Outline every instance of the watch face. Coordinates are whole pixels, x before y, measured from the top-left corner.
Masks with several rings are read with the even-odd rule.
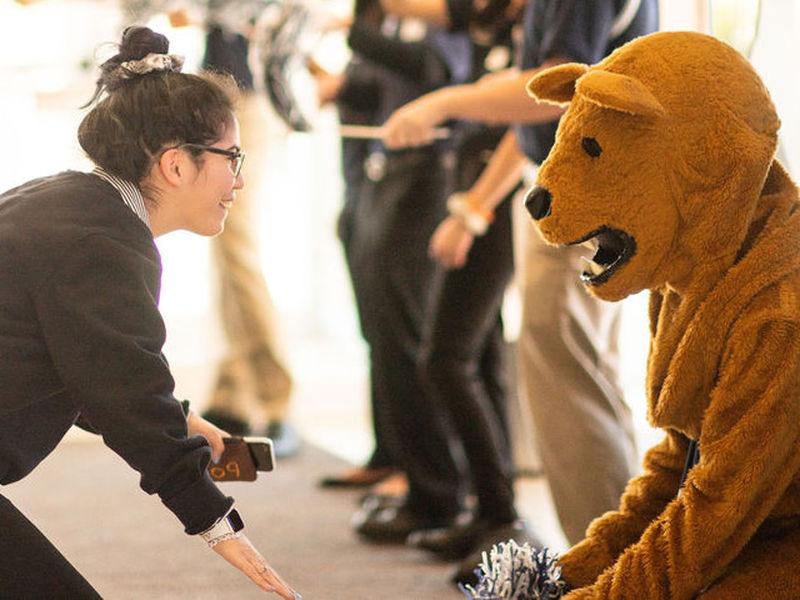
[[[228,521],[232,528],[234,532],[240,531],[244,528],[244,524],[237,510],[233,509],[235,510],[231,510],[227,517]]]

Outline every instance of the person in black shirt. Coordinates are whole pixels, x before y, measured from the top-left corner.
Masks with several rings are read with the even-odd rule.
[[[73,423],[100,434],[105,443],[141,474],[140,487],[149,494],[155,493],[178,518],[188,534],[199,534],[220,555],[264,589],[287,599],[298,597],[241,533],[243,524],[230,499],[219,491],[207,472],[208,461],[221,455],[225,433],[191,412],[173,397],[174,382],[162,350],[166,332],[158,308],[161,268],[154,237],[182,228],[206,236],[219,234],[237,191],[244,185],[238,123],[233,112],[233,89],[225,77],[180,74],[182,58],[168,54],[169,40],[142,26],[125,30],[118,54],[104,63],[91,109],[79,127],[78,140],[97,168],[90,174],[70,171],[31,181],[0,195],[0,380],[0,485],[22,479],[49,454]],[[6,499],[0,494],[0,579],[4,596],[18,598],[94,598],[100,596],[44,536]]]

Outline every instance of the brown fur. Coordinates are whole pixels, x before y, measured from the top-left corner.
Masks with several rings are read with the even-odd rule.
[[[569,244],[604,226],[624,231],[636,240],[636,253],[604,282],[588,286],[591,294],[614,301],[644,289],[650,289],[651,344],[647,380],[649,421],[667,432],[665,440],[646,454],[643,475],[630,481],[618,509],[593,521],[584,540],[562,556],[564,577],[575,589],[567,598],[673,599],[692,598],[800,598],[800,340],[800,217],[797,188],[774,157],[779,122],[767,91],[747,61],[723,43],[698,33],[657,33],[634,41],[593,67],[571,64],[551,68],[531,80],[528,90],[539,99],[570,105],[559,127],[556,145],[539,172],[539,184],[552,193],[551,213],[537,222],[544,238],[551,244]],[[701,457],[679,495],[678,488],[689,438],[700,440]],[[595,138],[602,148],[602,155],[593,158],[581,149],[583,137]]]

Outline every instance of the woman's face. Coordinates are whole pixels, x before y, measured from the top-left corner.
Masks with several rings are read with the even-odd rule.
[[[197,175],[188,187],[185,203],[185,229],[201,235],[212,236],[221,233],[229,210],[234,203],[235,191],[244,187],[243,174],[235,175],[235,165],[232,159],[223,155],[206,151],[201,154]],[[239,122],[233,117],[226,127],[224,134],[218,141],[209,145],[213,147],[233,151],[240,149]]]

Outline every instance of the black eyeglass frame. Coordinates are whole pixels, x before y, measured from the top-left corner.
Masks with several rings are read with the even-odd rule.
[[[235,178],[239,176],[243,165],[246,154],[242,149],[229,150],[197,143],[183,143],[176,147],[181,148],[191,148],[225,156],[232,162],[233,167],[232,171]]]

